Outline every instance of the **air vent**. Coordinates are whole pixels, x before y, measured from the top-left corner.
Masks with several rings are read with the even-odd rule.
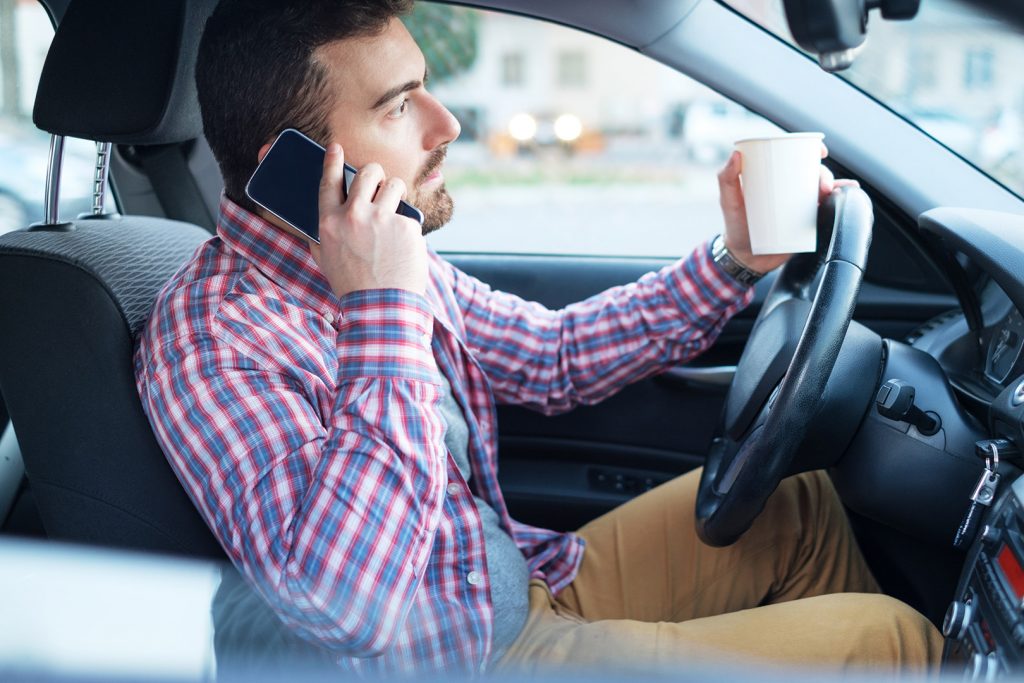
[[[943,313],[931,319],[913,331],[906,337],[905,342],[910,345],[914,345],[919,340],[927,334],[937,329],[947,323],[961,316],[963,312],[959,309],[954,309]]]

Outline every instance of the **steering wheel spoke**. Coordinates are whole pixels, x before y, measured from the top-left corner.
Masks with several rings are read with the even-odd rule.
[[[763,306],[740,361],[726,401],[722,439],[711,449],[702,476],[696,504],[697,533],[708,545],[730,545],[748,529],[781,479],[792,471],[795,456],[816,417],[828,381],[849,329],[870,246],[873,215],[870,200],[859,187],[837,187],[819,213],[819,245],[828,244],[828,250],[794,256],[784,267]]]

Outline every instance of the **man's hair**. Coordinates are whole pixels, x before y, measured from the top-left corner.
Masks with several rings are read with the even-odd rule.
[[[196,69],[196,81],[205,135],[221,169],[227,196],[251,210],[256,209],[243,192],[246,183],[256,167],[259,148],[284,128],[294,127],[326,146],[329,142],[328,114],[333,104],[327,93],[328,72],[314,58],[315,51],[323,45],[348,38],[376,35],[382,32],[391,18],[410,12],[414,0],[221,0],[206,24],[199,46]]]

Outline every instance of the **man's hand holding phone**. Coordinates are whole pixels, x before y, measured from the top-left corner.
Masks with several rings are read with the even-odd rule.
[[[398,178],[386,178],[380,164],[368,164],[357,172],[346,196],[344,189],[344,157],[342,148],[336,143],[328,146],[319,191],[319,245],[311,244],[312,255],[337,296],[341,297],[352,292],[371,289],[401,289],[423,295],[426,290],[428,266],[426,244],[420,224],[395,212],[406,190],[405,182]]]

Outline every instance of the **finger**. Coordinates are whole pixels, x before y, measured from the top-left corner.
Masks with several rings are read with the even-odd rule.
[[[724,168],[719,172],[718,177],[720,189],[720,200],[723,206],[737,206],[741,205],[743,198],[740,176],[742,169],[742,156],[740,152],[734,151],[729,158]]]
[[[820,155],[822,159],[828,157],[829,151],[826,145],[822,142],[821,144]]]
[[[341,146],[336,143],[332,143],[327,148],[324,160],[323,173],[321,179],[319,191],[319,207],[326,208],[336,206],[341,202],[342,194],[342,184],[344,161],[344,154]]]
[[[826,166],[821,166],[820,170],[819,187],[819,194],[821,198],[828,196],[833,190],[835,186],[835,181],[832,173]]]
[[[852,179],[838,179],[834,181],[834,187],[860,187],[859,181]]]
[[[398,204],[406,192],[406,186],[403,180],[395,176],[384,181],[374,200],[374,204],[386,209],[393,211],[397,210]]]
[[[385,176],[382,167],[376,163],[371,163],[358,170],[352,183],[349,190],[349,200],[353,200],[361,202],[371,202]]]

